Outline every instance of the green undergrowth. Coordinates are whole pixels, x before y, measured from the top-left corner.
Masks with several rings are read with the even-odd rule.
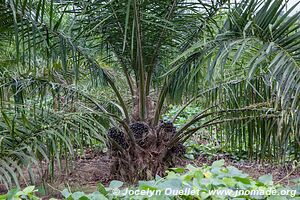
[[[224,167],[224,160],[220,160],[214,162],[211,166],[195,167],[189,164],[184,168],[170,168],[165,177],[161,177],[157,176],[154,180],[146,181],[139,181],[137,185],[132,186],[117,180],[112,181],[108,187],[104,187],[100,182],[98,185],[98,190],[90,194],[79,191],[71,191],[65,188],[61,193],[64,199],[73,200],[122,199],[171,199],[184,199],[188,200],[197,199],[210,199],[214,200],[221,199],[268,199],[272,200],[281,199],[300,199],[300,184],[288,187],[273,183],[272,175],[264,175],[255,180],[233,166]],[[25,199],[29,200],[42,199],[34,195],[38,192],[32,185],[21,191],[17,189],[11,190],[5,195],[0,196],[0,199]]]
[[[206,129],[202,129],[200,134],[196,134],[186,141],[184,144],[186,148],[186,152],[185,157],[192,160],[196,158],[200,155],[203,156],[208,156],[206,157],[211,158],[213,157],[217,154],[223,153],[224,152],[219,142],[216,138],[216,132],[214,131],[210,131]],[[181,128],[184,124],[188,122],[193,116],[200,112],[201,112],[201,108],[197,106],[193,105],[195,106],[187,106],[185,110],[180,113],[174,121],[174,124],[177,129]],[[177,114],[181,107],[172,105],[170,105],[168,109],[168,110],[162,118],[166,121],[172,121],[174,116]]]

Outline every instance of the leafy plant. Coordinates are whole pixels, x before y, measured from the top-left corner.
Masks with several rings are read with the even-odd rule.
[[[186,150],[186,154],[185,156],[190,159],[193,159],[198,157],[199,156],[207,156],[208,159],[210,159],[219,154],[223,153],[222,149],[220,145],[208,140],[207,141],[206,143],[199,143],[199,141],[195,140],[192,137],[190,141],[189,139],[185,144],[187,148]]]
[[[287,187],[285,188],[279,185],[273,185],[272,176],[268,175],[261,176],[256,182],[246,174],[232,166],[224,167],[224,160],[215,161],[215,162],[210,166],[205,166],[201,168],[197,168],[191,165],[187,165],[186,169],[182,168],[172,168],[170,170],[165,178],[158,177],[154,180],[150,181],[140,181],[139,184],[138,189],[142,189],[146,190],[149,189],[152,191],[158,190],[165,191],[161,193],[166,195],[166,191],[171,189],[175,191],[178,190],[185,191],[194,190],[198,191],[198,194],[194,195],[190,193],[187,195],[170,195],[170,199],[176,198],[183,199],[190,199],[193,197],[203,199],[233,199],[237,198],[248,199],[271,199],[275,198],[284,199],[289,198],[293,199],[296,198],[296,188],[292,189]],[[272,190],[277,190],[277,195],[264,195],[259,196],[251,195],[234,195],[242,190],[247,191],[256,190],[265,191]],[[282,189],[286,189],[290,191],[290,195],[282,196],[278,195]],[[228,195],[213,193],[210,191],[232,191],[226,194]]]
[[[38,200],[39,198],[33,194],[38,190],[35,190],[35,186],[29,186],[23,189],[24,190],[14,189],[10,190],[6,195],[0,195],[0,199],[7,200]]]
[[[66,189],[62,191],[64,199],[74,200],[93,199],[177,199],[260,199],[300,199],[300,192],[297,186],[291,187],[283,186],[274,184],[270,175],[264,175],[258,178],[258,180],[254,180],[246,174],[232,166],[224,167],[224,160],[219,160],[214,162],[211,166],[205,166],[198,168],[191,165],[186,166],[186,168],[173,168],[169,169],[167,176],[163,178],[158,176],[155,179],[147,181],[139,181],[137,186],[133,186],[127,185],[120,181],[112,181],[108,187],[105,187],[101,184],[98,185],[98,191],[90,194],[86,194],[83,192],[75,192],[73,193]],[[26,193],[27,189],[20,193]],[[30,193],[34,192],[32,189]],[[179,191],[183,192],[181,195]],[[196,191],[193,193],[190,191]]]
[[[185,124],[195,115],[200,112],[201,112],[201,108],[198,106],[194,106],[190,105],[185,108],[184,111],[180,112],[180,106],[172,105],[170,105],[166,113],[164,113],[163,118],[164,120],[169,121],[173,121],[174,125],[178,128],[179,128]],[[178,112],[178,116],[177,114]],[[178,117],[175,117],[176,116]]]

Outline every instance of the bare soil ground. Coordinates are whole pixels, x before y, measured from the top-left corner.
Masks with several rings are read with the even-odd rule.
[[[79,157],[73,162],[72,169],[60,171],[56,170],[54,179],[45,181],[44,184],[46,186],[49,196],[44,198],[47,199],[53,195],[57,198],[61,198],[60,193],[64,188],[68,188],[72,191],[83,191],[87,193],[95,191],[99,182],[107,186],[111,180],[110,173],[110,157],[106,154],[97,152],[87,151],[84,156]],[[183,160],[176,165],[183,166],[189,163],[197,166],[201,166],[205,164],[211,164],[214,160],[224,159],[226,165],[231,165],[236,167],[254,178],[257,178],[262,175],[267,174],[272,174],[275,183],[279,182],[286,185],[293,184],[290,180],[300,178],[300,168],[294,170],[291,165],[284,166],[268,164],[260,164],[250,161],[237,162],[223,155],[217,155],[212,158],[201,156],[193,161],[189,160]],[[0,184],[0,194],[7,192],[4,186]],[[39,179],[39,184],[43,184],[43,181]]]

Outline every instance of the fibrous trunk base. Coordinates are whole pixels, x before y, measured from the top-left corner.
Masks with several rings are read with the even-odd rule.
[[[111,144],[110,152],[113,160],[114,161],[111,168],[111,176],[115,179],[133,183],[137,182],[139,180],[148,180],[154,178],[156,175],[163,176],[167,168],[173,166],[174,159],[183,155],[185,150],[182,144],[176,145],[175,147],[168,149],[169,142],[176,132],[175,128],[171,122],[163,122],[162,120],[158,127],[150,128],[149,125],[143,122],[136,122],[130,125],[130,129],[131,129],[135,139],[134,143],[128,139],[121,129],[111,128],[108,134],[110,138],[123,147],[123,150],[117,149]]]

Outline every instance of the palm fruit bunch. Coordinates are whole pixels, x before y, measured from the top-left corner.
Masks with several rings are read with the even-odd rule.
[[[184,145],[182,144],[184,143],[178,143],[177,145],[172,147],[170,151],[174,154],[178,156],[182,156],[186,153],[186,149]]]
[[[112,139],[123,148],[125,149],[128,148],[128,144],[126,140],[124,132],[120,130],[115,127],[108,129],[108,137]]]
[[[140,122],[135,122],[131,124],[129,125],[131,126],[129,126],[134,136],[137,141],[137,142],[139,145],[143,145],[143,144],[142,140],[146,138],[147,134],[149,133],[149,129],[148,125],[144,124],[146,123]]]
[[[170,133],[170,136],[173,137],[176,133],[176,128],[172,122],[168,121],[160,121],[160,128],[164,130],[165,133]],[[183,156],[185,154],[186,150],[185,145],[184,147],[183,143],[179,143],[175,146],[174,146],[170,149],[170,153],[171,153],[178,156]]]
[[[176,128],[172,122],[170,121],[165,121],[161,120],[160,123],[160,128],[164,129],[165,132],[172,133],[174,135],[176,132]]]

